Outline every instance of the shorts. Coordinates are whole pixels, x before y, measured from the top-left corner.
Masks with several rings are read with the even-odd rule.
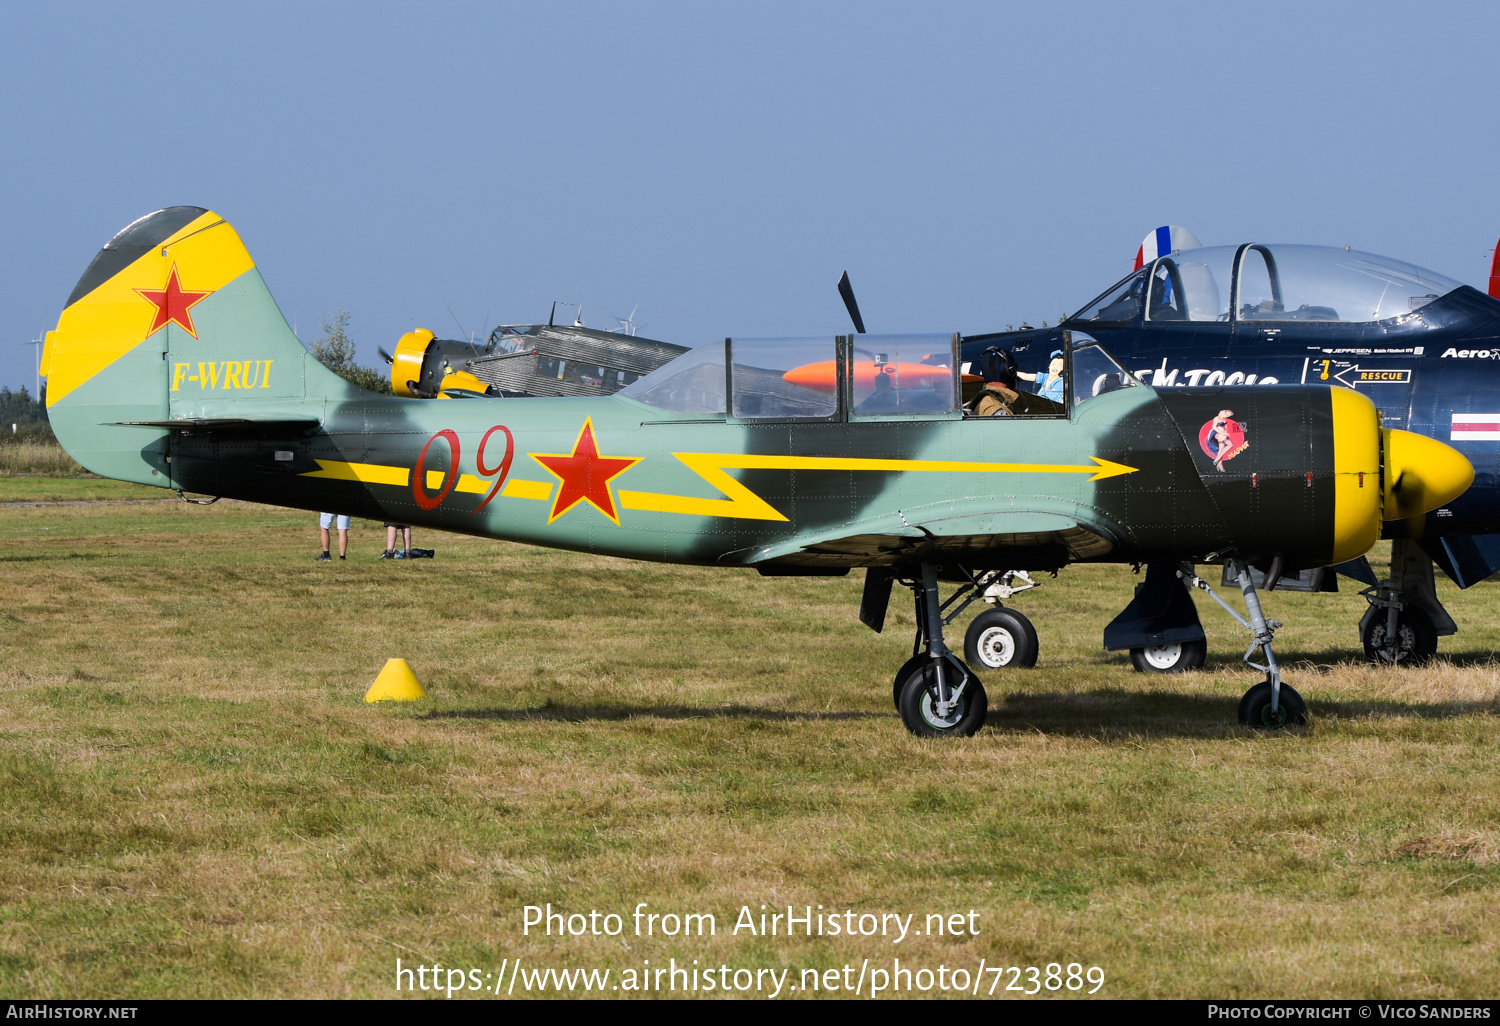
[[[342,530],[348,530],[350,527],[350,517],[345,515],[337,515],[330,513],[320,513],[320,528],[327,529],[334,527],[336,519],[337,523],[337,529]]]
[[[398,530],[411,530],[410,525],[397,523],[386,522],[384,526],[388,528],[394,528]]]

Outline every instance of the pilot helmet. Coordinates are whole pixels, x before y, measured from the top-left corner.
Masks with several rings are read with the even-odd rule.
[[[1017,379],[1017,368],[1013,354],[1007,348],[991,347],[982,353],[981,366],[983,380],[987,383],[997,383],[1014,389]]]

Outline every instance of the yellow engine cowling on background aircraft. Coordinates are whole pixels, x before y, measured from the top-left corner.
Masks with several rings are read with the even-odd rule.
[[[401,336],[391,360],[391,384],[394,395],[412,398],[463,398],[484,397],[491,394],[491,386],[468,371],[456,368],[442,353],[433,347],[435,336],[430,330],[420,328]]]

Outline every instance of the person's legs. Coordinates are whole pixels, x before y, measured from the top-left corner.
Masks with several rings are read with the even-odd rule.
[[[321,549],[322,553],[328,553],[330,548],[330,529],[325,527],[320,529]]]
[[[397,527],[391,524],[386,524],[386,531],[387,538],[386,551],[394,549],[396,545]]]
[[[404,548],[409,553],[412,546],[411,540],[412,536],[412,528],[408,526],[404,528]]]
[[[346,557],[348,546],[349,530],[345,528],[338,529],[340,558],[342,559]]]

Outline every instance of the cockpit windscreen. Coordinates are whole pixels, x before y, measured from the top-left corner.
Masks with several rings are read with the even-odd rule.
[[[1265,321],[1319,321],[1353,323],[1380,321],[1410,313],[1460,287],[1462,283],[1406,262],[1367,253],[1330,247],[1250,244],[1245,246],[1207,247],[1175,252],[1132,274],[1078,312],[1070,320],[1125,325],[1141,314],[1146,322]]]
[[[1329,247],[1255,244],[1245,248],[1240,261],[1236,316],[1238,320],[1372,322],[1408,314],[1460,287],[1461,283],[1412,264],[1372,254]]]

